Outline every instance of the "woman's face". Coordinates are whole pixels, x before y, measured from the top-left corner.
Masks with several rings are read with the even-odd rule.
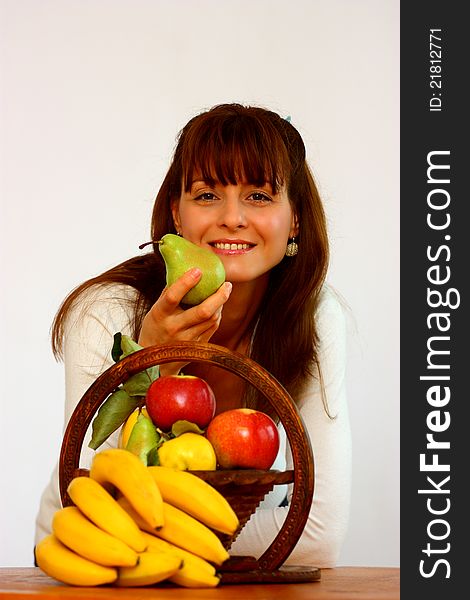
[[[209,248],[221,258],[225,268],[227,280],[236,283],[253,281],[266,274],[284,258],[288,238],[297,235],[297,229],[292,209],[285,188],[274,194],[269,184],[258,186],[246,183],[225,186],[218,183],[212,187],[196,177],[188,193],[183,191],[179,199],[172,206],[173,217],[177,231],[185,238],[199,246]]]

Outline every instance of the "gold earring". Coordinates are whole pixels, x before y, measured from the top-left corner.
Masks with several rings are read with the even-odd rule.
[[[292,237],[287,245],[286,249],[285,254],[288,257],[292,257],[298,254],[298,245],[295,241],[295,237]]]

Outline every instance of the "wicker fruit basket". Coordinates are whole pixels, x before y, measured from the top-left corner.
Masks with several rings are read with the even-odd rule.
[[[96,379],[81,399],[72,415],[65,432],[60,453],[59,470],[59,481],[61,498],[64,506],[71,503],[66,490],[73,477],[84,472],[79,465],[81,449],[86,432],[100,406],[110,393],[131,376],[154,365],[180,361],[209,363],[238,375],[264,395],[284,426],[293,457],[293,470],[283,471],[234,470],[192,471],[222,492],[240,519],[240,527],[234,536],[220,536],[227,549],[254,512],[263,498],[275,485],[293,483],[293,494],[284,524],[271,544],[258,559],[247,556],[233,556],[221,567],[222,583],[315,581],[320,578],[320,569],[300,566],[292,567],[281,567],[295,546],[306,524],[314,490],[314,463],[312,449],[301,418],[291,397],[278,381],[257,363],[243,355],[209,343],[181,342],[150,347],[138,351],[117,362]]]

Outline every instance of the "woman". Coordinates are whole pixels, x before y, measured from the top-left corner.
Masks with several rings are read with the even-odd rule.
[[[173,160],[155,201],[152,220],[153,252],[137,256],[82,284],[64,301],[53,324],[53,348],[56,355],[64,357],[66,378],[66,423],[84,392],[100,373],[111,365],[110,350],[114,333],[120,331],[134,338],[143,346],[185,340],[209,341],[245,354],[261,364],[287,388],[299,408],[312,443],[315,462],[315,493],[306,529],[286,563],[327,567],[335,566],[347,526],[350,482],[350,437],[345,391],[345,325],[340,303],[324,282],[328,263],[328,244],[324,210],[305,157],[305,148],[299,133],[288,121],[263,108],[231,104],[218,106],[190,120],[180,134]],[[170,287],[165,288],[165,269],[155,241],[171,231],[219,255],[225,267],[227,282],[201,304],[184,310],[179,306],[183,295],[196,284],[202,274],[196,269],[189,270]],[[290,491],[277,486],[247,524],[231,548],[232,553],[260,556],[277,534],[289,509]],[[161,374],[178,373],[184,365],[184,373],[203,377],[215,391],[218,413],[234,407],[251,406],[264,410],[269,409],[237,376],[209,365],[175,363],[162,365]],[[49,531],[52,513],[60,507],[56,470],[42,498],[37,523],[36,542]],[[292,466],[289,448],[285,449],[285,434],[280,427],[283,442],[276,466],[282,469]],[[86,467],[92,458],[85,439],[81,465]],[[116,435],[106,443],[116,445]]]

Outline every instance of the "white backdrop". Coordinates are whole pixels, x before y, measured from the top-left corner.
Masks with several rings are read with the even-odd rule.
[[[52,359],[48,329],[61,300],[73,286],[137,252],[138,244],[149,239],[149,222],[153,198],[169,162],[177,131],[196,113],[217,103],[235,101],[263,105],[290,117],[303,136],[328,215],[332,247],[329,281],[342,293],[351,308],[349,367],[349,400],[353,432],[353,486],[350,528],[339,564],[398,566],[399,558],[399,1],[391,0],[1,0],[1,220],[0,243],[1,271],[1,394],[0,471],[2,475],[0,515],[0,566],[32,565],[34,521],[40,495],[58,456],[63,426],[63,368]]]

